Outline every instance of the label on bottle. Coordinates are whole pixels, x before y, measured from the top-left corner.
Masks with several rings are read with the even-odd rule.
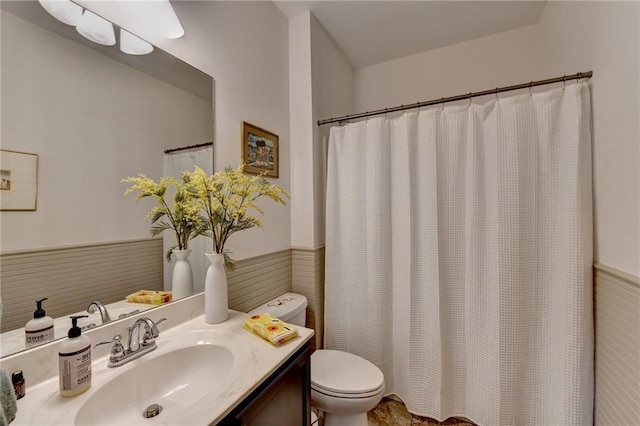
[[[25,330],[25,340],[26,348],[28,348],[51,341],[54,337],[54,328],[52,324],[51,326],[38,330]]]
[[[61,391],[73,390],[91,381],[91,345],[72,353],[59,353],[60,388]]]

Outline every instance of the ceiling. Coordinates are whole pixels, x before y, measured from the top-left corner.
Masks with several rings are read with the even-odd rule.
[[[352,65],[356,69],[422,52],[536,23],[542,14],[547,1],[427,1],[410,1],[400,0],[378,1],[329,0],[321,1],[273,1],[288,19],[309,9],[340,48]]]

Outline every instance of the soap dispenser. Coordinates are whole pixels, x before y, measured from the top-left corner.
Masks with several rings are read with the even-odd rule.
[[[87,336],[82,335],[81,328],[77,326],[78,319],[88,317],[88,315],[79,315],[77,316],[71,316],[72,326],[68,332],[68,339],[62,342],[59,348],[59,375],[60,395],[65,397],[77,395],[87,390],[91,385],[91,341]]]
[[[42,302],[49,299],[45,298],[40,300],[36,301],[37,308],[34,312],[33,317],[25,326],[25,346],[28,348],[53,340],[54,336],[54,322],[52,318],[46,315],[46,311],[42,309]]]

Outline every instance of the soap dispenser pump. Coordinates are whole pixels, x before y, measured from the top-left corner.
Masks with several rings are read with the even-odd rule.
[[[81,328],[77,326],[78,319],[88,317],[88,315],[79,315],[75,316],[71,316],[72,326],[68,332],[68,339],[62,342],[59,349],[59,374],[60,396],[75,396],[87,390],[91,385],[91,341],[87,336],[83,335]]]
[[[28,348],[53,340],[54,336],[54,320],[49,316],[47,316],[45,310],[42,309],[42,302],[49,299],[44,297],[43,299],[36,301],[37,308],[34,312],[33,317],[25,326],[25,346]]]

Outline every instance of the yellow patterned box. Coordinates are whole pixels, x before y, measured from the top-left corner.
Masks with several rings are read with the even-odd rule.
[[[158,305],[173,301],[172,300],[172,295],[171,291],[160,291],[142,290],[126,296],[126,301],[130,302],[141,303],[146,303],[156,305]]]
[[[263,338],[276,346],[278,346],[294,338],[298,335],[298,331],[296,327],[286,323],[268,313],[263,313],[246,318],[243,328]]]

